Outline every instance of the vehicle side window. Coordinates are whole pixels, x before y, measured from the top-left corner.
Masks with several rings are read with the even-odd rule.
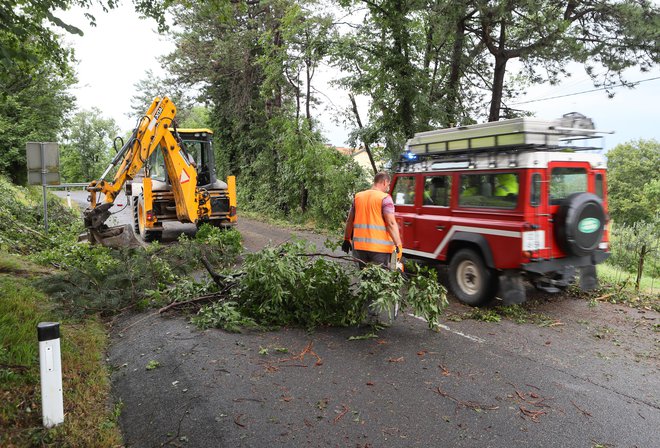
[[[595,177],[595,191],[598,196],[602,199],[604,196],[603,176],[599,173],[597,173]]]
[[[530,205],[533,207],[538,207],[541,203],[541,175],[538,173],[534,173],[531,180],[530,199]]]
[[[441,175],[443,176],[427,176],[424,180],[424,190],[423,205],[428,206],[442,206],[444,207],[449,206],[450,201],[451,183],[451,176]]]
[[[415,199],[415,176],[404,176],[397,178],[392,194],[393,200],[396,205],[414,205]]]
[[[503,172],[495,174],[477,174],[461,175],[459,201],[459,206],[476,207],[506,208],[511,209],[516,207],[519,189],[519,185],[518,174],[509,172]]]
[[[574,193],[587,191],[587,173],[585,168],[577,168],[566,167],[562,168],[553,168],[551,173],[550,190],[550,205],[559,205],[563,199]]]

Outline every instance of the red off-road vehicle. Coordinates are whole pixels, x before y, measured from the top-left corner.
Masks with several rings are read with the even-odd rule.
[[[523,279],[527,279],[543,291],[556,292],[567,287],[579,274],[579,286],[586,290],[597,287],[596,265],[609,257],[605,158],[591,142],[601,134],[595,130],[591,120],[575,112],[553,121],[524,118],[419,133],[407,142],[408,156],[403,158],[393,179],[391,192],[403,241],[403,253],[408,258],[449,263],[449,288],[463,303],[478,306],[497,296],[507,304],[521,303],[527,299]]]

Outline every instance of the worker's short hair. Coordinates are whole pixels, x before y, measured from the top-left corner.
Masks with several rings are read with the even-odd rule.
[[[391,176],[386,172],[381,171],[376,174],[374,178],[374,184],[376,184],[380,183],[384,181],[386,182],[390,182],[391,180]]]

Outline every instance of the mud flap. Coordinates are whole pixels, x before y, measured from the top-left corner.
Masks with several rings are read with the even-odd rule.
[[[503,271],[499,277],[499,287],[497,295],[502,300],[504,305],[520,304],[526,301],[526,292],[522,277],[520,274],[514,271]]]
[[[133,248],[144,247],[144,244],[136,237],[131,225],[122,225],[98,230],[94,229],[90,229],[85,233],[79,236],[79,241],[88,241],[92,244],[99,244],[106,247],[115,248]]]
[[[596,271],[596,267],[593,265],[587,265],[579,268],[579,285],[581,290],[588,291],[596,289],[599,285]]]

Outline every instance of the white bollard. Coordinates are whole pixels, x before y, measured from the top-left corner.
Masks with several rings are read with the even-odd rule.
[[[51,322],[40,322],[37,327],[39,345],[42,406],[43,425],[48,428],[61,424],[64,420],[61,363],[59,323]]]
[[[69,208],[72,208],[72,205],[70,192],[67,188],[67,203]]]

